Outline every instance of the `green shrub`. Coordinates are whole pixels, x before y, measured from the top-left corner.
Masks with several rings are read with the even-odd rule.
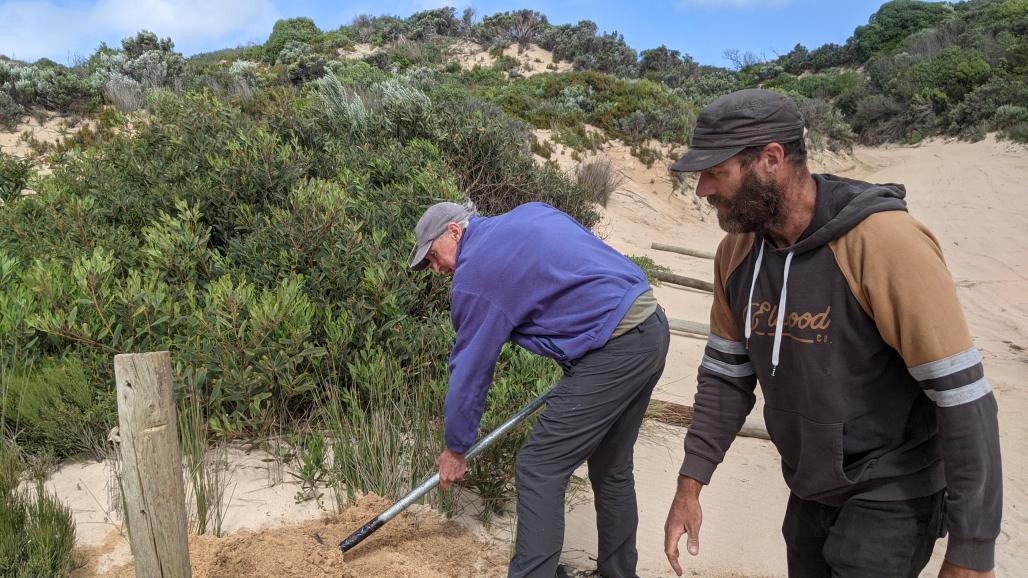
[[[655,273],[660,272],[668,273],[672,271],[669,267],[662,265],[656,263],[652,258],[645,256],[628,255],[628,258],[632,260],[647,276],[651,284],[658,285],[661,283],[653,278]]]
[[[6,92],[0,91],[0,128],[8,130],[14,130],[16,126],[20,123],[25,113],[25,109],[11,98]]]
[[[380,84],[382,109],[389,126],[399,138],[403,139],[428,136],[433,130],[432,102],[424,92],[399,79],[390,79]]]
[[[697,73],[699,66],[688,54],[682,55],[679,51],[670,49],[662,45],[656,49],[644,50],[640,53],[639,73],[641,77],[661,82],[672,88],[680,87],[690,80]]]
[[[315,53],[310,44],[294,41],[288,41],[278,53],[274,63],[286,66],[286,73],[290,82],[294,84],[302,84],[323,76],[325,72],[326,59],[322,55]]]
[[[279,19],[274,25],[271,33],[263,46],[264,60],[273,63],[279,60],[280,52],[291,42],[311,45],[316,43],[320,38],[322,34],[320,30],[310,18],[301,17],[299,18]]]
[[[830,103],[820,98],[800,98],[797,103],[807,130],[805,137],[808,148],[818,152],[828,149],[835,151],[849,150],[856,139],[854,132],[837,108],[832,107]]]
[[[705,106],[717,98],[742,88],[735,74],[725,69],[710,67],[701,67],[696,75],[676,89],[675,93],[682,95],[700,107]]]
[[[867,25],[857,27],[848,43],[859,62],[865,62],[873,55],[893,50],[908,36],[917,31],[936,25],[953,14],[953,7],[946,3],[936,3],[913,0],[893,0],[882,5],[876,13],[871,16]]]
[[[366,87],[384,81],[390,77],[387,73],[363,60],[336,60],[328,63],[327,67],[330,72],[337,77],[341,84],[348,85],[354,85]]]
[[[1021,142],[1028,142],[1028,110],[1025,106],[1009,105],[1003,105],[996,110],[992,124],[994,129],[999,130],[1003,136]]]
[[[38,484],[34,490],[22,492],[17,487],[21,471],[17,450],[4,439],[0,444],[0,575],[21,577],[52,576],[65,576],[72,568],[71,552],[74,546],[75,532],[71,511]]]
[[[24,529],[27,548],[21,574],[28,576],[62,576],[71,570],[71,556],[75,539],[75,529],[70,509],[65,506],[54,496],[46,492],[41,485],[37,489],[35,497],[26,503],[27,521]]]
[[[171,350],[180,397],[202,392],[201,409],[212,441],[279,434],[331,396],[353,400],[347,411],[387,411],[391,399],[376,406],[368,385],[385,379],[368,372],[388,370],[397,391],[421,387],[428,413],[431,436],[419,438],[437,451],[448,350],[452,342],[447,319],[447,280],[410,271],[407,265],[415,221],[435,201],[472,196],[490,215],[534,199],[551,203],[591,226],[597,217],[588,193],[554,170],[536,167],[529,152],[527,127],[491,106],[467,103],[447,106],[443,115],[419,86],[434,86],[435,74],[413,67],[402,76],[371,87],[344,86],[332,75],[310,88],[281,86],[258,91],[246,101],[210,92],[177,94],[160,90],[149,95],[150,117],[131,131],[113,130],[102,139],[85,140],[75,152],[54,155],[54,174],[42,180],[38,196],[20,198],[0,208],[0,283],[0,353],[8,361],[14,352],[34,373],[17,372],[18,389],[54,393],[36,382],[76,365],[89,394],[87,405],[64,401],[31,406],[69,413],[50,422],[83,424],[89,433],[72,428],[31,434],[64,454],[91,444],[114,410],[110,356],[127,351]],[[537,380],[548,383],[554,364],[537,358],[501,364],[495,376],[510,385],[510,404],[523,404]],[[510,496],[510,477],[483,461],[481,492]],[[359,101],[362,129],[345,110]],[[431,461],[404,472],[426,474]]]
[[[118,73],[111,73],[102,90],[103,94],[116,109],[122,112],[131,112],[142,108],[145,103],[143,89],[139,82],[125,75]]]
[[[529,154],[529,132],[526,126],[503,115],[498,109],[481,103],[468,102],[451,108],[450,114],[440,119],[440,148],[454,172],[459,188],[467,194],[485,214],[502,213],[528,201],[544,201],[567,212],[588,228],[598,220],[589,194],[560,176],[551,168],[538,168]]]
[[[0,92],[24,107],[36,106],[63,112],[81,112],[89,110],[97,92],[95,86],[76,71],[57,65],[26,66],[0,61]],[[7,103],[6,117],[10,118],[14,107]]]
[[[848,71],[841,73],[835,73],[813,74],[798,78],[787,74],[780,75],[766,82],[762,86],[769,89],[774,88],[787,92],[799,94],[807,98],[834,99],[843,93],[860,85],[863,81],[860,73],[853,71]]]
[[[26,188],[29,180],[34,174],[31,161],[0,151],[0,206],[11,203],[20,195],[22,190]]]
[[[484,17],[481,22],[474,27],[474,34],[477,40],[487,46],[494,48],[501,48],[517,43],[522,45],[539,41],[539,37],[549,26],[547,18],[543,13],[526,9],[512,12],[500,12]]]

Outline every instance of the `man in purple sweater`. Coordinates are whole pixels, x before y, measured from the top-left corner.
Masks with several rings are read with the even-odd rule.
[[[564,533],[564,500],[567,483],[574,470],[587,460],[594,494],[599,538],[597,564],[601,575],[612,577],[634,577],[637,560],[636,529],[638,521],[633,472],[633,448],[652,391],[663,370],[669,342],[668,322],[641,270],[566,214],[542,203],[529,203],[495,217],[478,217],[454,202],[431,206],[418,222],[410,267],[453,276],[451,318],[457,337],[449,361],[450,377],[445,406],[445,449],[437,460],[443,490],[465,473],[464,454],[475,441],[498,355],[508,340],[537,354],[554,359],[564,370],[564,376],[548,398],[546,407],[517,458],[516,469],[518,527],[515,552],[507,575],[551,578],[557,574]]]

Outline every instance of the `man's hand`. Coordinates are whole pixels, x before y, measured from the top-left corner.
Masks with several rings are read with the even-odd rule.
[[[947,561],[944,561],[939,573],[939,578],[995,578],[995,573],[993,570],[985,571],[979,571],[953,564]]]
[[[440,488],[445,491],[454,482],[462,478],[466,471],[466,467],[464,455],[459,453],[454,452],[447,448],[437,457],[436,464],[439,468],[440,482]]]
[[[687,545],[688,552],[694,556],[699,554],[699,532],[702,521],[702,512],[698,497],[703,484],[694,479],[680,475],[675,497],[670,509],[665,526],[665,553],[676,575],[681,576],[683,572],[679,560],[678,542],[683,534],[688,534]]]

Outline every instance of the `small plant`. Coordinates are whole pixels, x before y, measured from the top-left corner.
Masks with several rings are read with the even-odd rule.
[[[14,130],[16,126],[20,123],[25,113],[24,107],[18,103],[5,92],[0,89],[0,127],[9,130]]]
[[[552,144],[549,140],[544,139],[541,143],[538,138],[533,135],[531,146],[531,149],[533,153],[547,160],[551,159],[554,152]]]
[[[104,86],[103,91],[104,96],[121,112],[131,112],[140,109],[144,105],[145,101],[142,88],[139,82],[127,76],[117,73],[112,73],[109,79]]]
[[[638,145],[631,147],[630,154],[640,160],[648,168],[652,168],[653,164],[660,159],[662,155],[659,149],[649,146],[645,143],[641,143]]]
[[[598,157],[582,163],[575,170],[575,181],[581,187],[590,192],[594,201],[605,207],[612,193],[618,189],[624,183],[624,176],[617,170],[609,159]]]
[[[7,439],[0,439],[0,576],[64,576],[71,570],[72,562],[71,555],[75,539],[75,530],[70,510],[45,490],[42,483],[36,483],[33,490],[20,491],[18,487],[22,472],[17,449]]]
[[[33,174],[32,165],[30,161],[22,159],[4,152],[0,150],[0,206],[11,203],[20,195],[22,190],[27,187],[28,181]]]
[[[295,496],[295,501],[299,503],[313,499],[321,506],[322,495],[318,488],[328,480],[328,450],[325,438],[319,434],[312,433],[295,440],[293,445],[297,469],[290,474],[299,481],[301,487]]]
[[[661,284],[658,280],[654,279],[654,274],[658,272],[671,272],[671,268],[656,263],[652,258],[645,256],[628,255],[628,258],[634,262],[646,275],[652,285],[657,285]]]
[[[212,449],[210,426],[208,419],[209,409],[199,390],[198,382],[202,382],[206,376],[203,372],[179,368],[187,387],[185,394],[180,401],[178,410],[179,432],[182,450],[185,457],[186,473],[189,483],[186,494],[191,494],[192,500],[186,500],[195,507],[192,513],[194,531],[198,534],[210,533],[221,537],[224,517],[232,498],[226,498],[226,490],[229,482],[227,446],[224,441],[217,442]]]

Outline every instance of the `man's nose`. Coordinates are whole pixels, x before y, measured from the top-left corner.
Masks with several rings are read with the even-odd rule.
[[[716,194],[716,187],[710,179],[701,174],[696,186],[696,195],[701,198],[704,198]]]

